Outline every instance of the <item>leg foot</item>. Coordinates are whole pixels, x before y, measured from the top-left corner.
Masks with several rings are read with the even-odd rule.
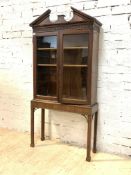
[[[45,137],[43,137],[42,136],[41,141],[44,141],[45,139]]]
[[[93,148],[93,153],[96,153],[97,152],[96,149]]]
[[[31,142],[30,147],[35,147],[35,144],[32,144]]]
[[[91,161],[91,157],[86,157],[86,161],[90,162]]]

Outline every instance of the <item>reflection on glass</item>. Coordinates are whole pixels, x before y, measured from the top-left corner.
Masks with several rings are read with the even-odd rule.
[[[45,51],[41,50],[38,50],[37,53],[37,63],[40,64],[56,64],[57,52],[56,50],[43,50]]]
[[[57,37],[55,36],[40,36],[42,37],[37,37],[37,49],[38,47],[37,52],[37,64],[56,64],[57,54]]]
[[[66,98],[77,99],[81,99],[86,100],[87,90],[87,83],[86,85],[87,79],[87,70],[86,68],[76,67],[78,68],[74,67],[75,68],[69,67],[64,67],[63,72],[63,97]]]
[[[37,92],[38,95],[51,96],[56,96],[56,68],[52,67],[37,67]]]
[[[41,37],[37,37],[37,47],[40,48],[57,48],[57,37],[55,36],[39,36]]]

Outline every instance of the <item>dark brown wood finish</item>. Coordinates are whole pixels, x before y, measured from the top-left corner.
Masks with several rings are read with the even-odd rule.
[[[89,161],[91,160],[91,140],[92,122],[93,124],[92,118],[94,118],[93,148],[93,152],[96,152],[97,123],[98,108],[97,101],[97,77],[98,43],[100,27],[102,24],[96,19],[72,7],[71,8],[73,12],[73,18],[69,21],[64,20],[64,15],[59,15],[57,21],[51,22],[49,18],[51,12],[49,9],[38,18],[29,25],[33,28],[34,35],[33,36],[33,87],[34,97],[31,103],[31,146],[34,147],[34,112],[36,108],[41,108],[41,140],[45,140],[45,109],[51,109],[55,110],[71,112],[80,114],[86,118],[87,124],[87,151],[86,160]],[[86,39],[78,41],[72,38],[81,38],[82,35],[86,36]],[[56,62],[52,62],[51,58],[56,60]],[[52,38],[56,35],[56,41]],[[73,41],[68,41],[71,39]]]
[[[71,30],[66,29],[62,31],[61,32],[61,52],[62,50],[61,55],[61,60],[60,58],[61,62],[60,64],[61,66],[61,82],[60,80],[61,88],[60,93],[61,101],[62,103],[73,104],[91,104],[87,101],[89,100],[88,94],[90,93],[89,85],[88,87],[89,82],[88,84],[89,76],[91,75],[90,71],[89,67],[90,69],[90,63],[88,59],[86,66],[87,66],[87,96],[86,100],[79,99],[75,99],[69,98],[71,99],[67,98],[69,99],[65,98],[62,98],[63,86],[62,87],[64,79],[63,78],[63,56],[64,58],[63,54],[64,56],[63,49],[63,36],[65,35],[84,34],[88,34],[90,39],[90,30],[86,29],[87,30],[83,29],[81,30],[77,29],[75,30],[69,29]],[[84,66],[82,65],[76,65],[71,67],[85,67],[85,64]],[[88,42],[87,48],[90,48],[90,44]],[[89,51],[89,55],[90,53],[90,49],[88,49]]]
[[[93,35],[92,50],[92,64],[91,79],[91,84],[90,82],[91,86],[91,104],[95,103],[97,100],[97,80],[98,64],[98,55],[99,39],[99,33],[95,30],[94,32],[93,30]]]
[[[98,112],[96,112],[94,118],[94,133],[93,146],[93,153],[96,153],[97,149],[96,151],[96,146],[97,132],[97,122],[98,116]]]
[[[35,109],[31,104],[31,142],[30,146],[33,147],[35,146],[34,141],[34,109]]]
[[[33,80],[34,84],[33,82],[34,86],[33,84],[34,88],[34,98],[47,99],[53,100],[57,100],[58,96],[58,76],[59,78],[58,73],[58,59],[57,60],[56,65],[54,63],[53,65],[49,64],[37,64],[37,50],[47,50],[47,48],[38,48],[37,43],[37,37],[43,36],[47,37],[45,36],[57,36],[58,39],[58,32],[38,32],[34,34],[33,39]],[[42,96],[38,94],[37,93],[37,86],[36,88],[37,82],[37,74],[38,74],[37,70],[37,66],[41,66],[42,68],[42,66],[46,67],[44,66],[50,67],[54,67],[56,66],[57,78],[57,88],[56,86],[57,92],[56,97],[52,96]],[[57,53],[56,57],[58,58],[58,53],[58,47],[59,43],[57,43],[57,49],[56,47]],[[49,50],[54,50],[51,48],[49,48]]]
[[[88,124],[87,135],[87,153],[86,160],[89,161],[91,160],[91,150],[90,152],[91,148],[91,136],[92,132],[91,134],[92,130],[92,115],[88,115],[88,119],[87,120]]]
[[[36,95],[36,36],[33,36],[33,96],[35,99]]]
[[[45,109],[41,109],[41,139],[42,141],[45,140]]]

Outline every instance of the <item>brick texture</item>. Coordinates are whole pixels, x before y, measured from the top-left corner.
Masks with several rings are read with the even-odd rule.
[[[98,132],[98,150],[112,152],[119,154],[131,155],[131,109],[130,105],[131,101],[131,48],[130,40],[131,36],[131,27],[128,22],[128,18],[131,13],[131,0],[112,0],[108,1],[104,0],[93,1],[79,0],[66,0],[60,1],[42,0],[44,1],[36,0],[2,0],[0,4],[0,83],[0,127],[2,127],[19,130],[25,132],[30,130],[30,101],[32,98],[32,48],[32,30],[29,26],[30,23],[47,9],[50,8],[53,12],[51,17],[54,18],[58,14],[65,13],[70,19],[70,6],[76,7],[86,13],[95,17],[103,23],[100,35],[99,61],[98,78],[98,97],[99,109]],[[46,111],[46,138],[59,139],[64,142],[68,142],[76,145],[85,146],[86,144],[86,120],[79,115],[75,115],[71,113],[60,112],[50,110],[52,111]],[[40,131],[40,117],[35,117],[35,131],[38,135]],[[40,116],[40,112],[38,109],[35,113],[36,116]]]

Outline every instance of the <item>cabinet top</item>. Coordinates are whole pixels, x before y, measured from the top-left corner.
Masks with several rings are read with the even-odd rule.
[[[41,27],[48,26],[65,24],[65,25],[69,24],[78,23],[85,23],[93,25],[97,25],[97,27],[100,27],[102,25],[97,19],[82,12],[78,10],[73,7],[71,7],[71,8],[73,12],[73,18],[69,21],[67,21],[63,18],[66,16],[62,15],[58,15],[58,20],[53,22],[52,21],[51,22],[49,18],[51,11],[49,8],[47,11],[44,12],[44,13],[31,23],[30,24],[31,27],[33,28],[37,27]]]

